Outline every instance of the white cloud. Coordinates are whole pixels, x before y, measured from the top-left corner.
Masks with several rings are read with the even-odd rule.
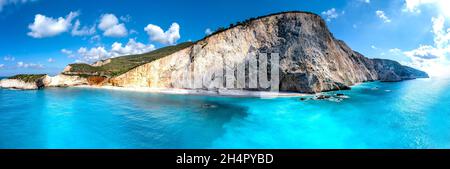
[[[384,11],[378,10],[377,9],[376,14],[379,18],[383,20],[384,23],[390,23],[391,22],[390,18],[386,16]]]
[[[123,37],[128,35],[128,31],[124,24],[119,22],[118,18],[113,14],[105,14],[101,16],[101,19],[99,24],[98,27],[100,30],[104,31],[103,35],[105,36],[112,37]]]
[[[396,55],[401,54],[402,50],[398,48],[391,48],[393,49],[389,49],[389,52]]]
[[[101,36],[99,35],[94,35],[96,36],[92,36],[89,40],[90,43],[95,43],[99,44],[101,41]]]
[[[92,35],[96,33],[96,28],[95,28],[96,26],[94,25],[90,27],[84,26],[81,28],[80,29],[80,25],[81,25],[79,20],[76,20],[76,21],[73,27],[71,34],[74,36],[81,36]]]
[[[123,43],[115,42],[113,43],[110,50],[107,50],[105,47],[101,46],[88,49],[89,48],[83,47],[79,48],[76,55],[78,55],[74,57],[77,58],[77,62],[91,63],[96,61],[119,56],[135,54],[139,54],[149,52],[153,50],[155,50],[155,46],[151,44],[147,45],[144,44],[136,41],[135,39],[129,39],[128,43],[125,45],[121,44]],[[66,54],[69,55],[75,55],[71,52],[66,52],[70,50],[66,50],[65,52],[61,51]]]
[[[369,4],[370,2],[370,0],[364,0],[364,2]]]
[[[405,0],[405,2],[403,10],[405,12],[418,13],[416,14],[421,13],[421,8],[424,7],[431,7],[428,9],[430,9],[441,14],[442,14],[447,17],[450,17],[450,1],[448,0]]]
[[[371,45],[372,50],[373,49],[377,49],[377,47],[373,45]]]
[[[97,61],[103,59],[105,59],[109,57],[109,53],[106,51],[104,47],[99,47],[88,49],[84,47],[82,47],[77,51],[81,58],[82,59],[77,59],[77,62],[84,62],[82,61],[88,62]]]
[[[37,0],[0,0],[0,12],[2,11],[5,6],[13,4],[23,4],[29,2],[33,2]]]
[[[208,35],[212,34],[213,33],[211,29],[209,28],[208,27],[205,31],[205,34]]]
[[[138,42],[137,43],[135,39],[129,39],[128,43],[124,46],[123,47],[121,43],[116,42],[112,44],[112,47],[110,51],[110,55],[113,57],[127,55],[134,54],[138,54],[145,53],[150,51],[155,50],[155,46],[151,44],[150,45],[146,45],[142,43]]]
[[[147,33],[149,36],[151,41],[155,41],[160,43],[168,45],[172,45],[175,44],[178,39],[180,39],[180,36],[179,31],[180,27],[179,24],[178,24],[174,22],[167,31],[164,32],[162,28],[156,25],[150,24],[147,25],[144,29]]]
[[[132,18],[130,15],[126,15],[124,16],[120,16],[120,20],[124,22],[129,22],[133,19]]]
[[[34,63],[25,63],[21,61],[19,62],[17,62],[17,67],[20,68],[28,68],[39,69],[44,68],[44,65],[43,65],[39,63],[38,64]]]
[[[124,37],[128,35],[127,30],[124,24],[118,24],[120,25],[115,25],[110,28],[105,30],[103,34],[104,36],[111,37]]]
[[[419,13],[422,11],[418,8],[423,5],[428,5],[433,4],[439,2],[439,0],[405,0],[405,5],[403,10],[408,12],[412,12]]]
[[[48,61],[50,63],[54,62],[56,61],[52,58],[48,58],[47,62]]]
[[[4,66],[4,64],[0,64],[0,68],[1,70]]]
[[[434,59],[439,58],[439,55],[441,55],[441,51],[439,49],[432,47],[434,46],[426,45],[420,45],[420,47],[416,49],[409,51],[408,51],[404,53],[406,56],[419,58],[424,59]]]
[[[3,60],[4,58],[4,61],[15,61],[15,57],[11,56],[4,56]]]
[[[337,12],[335,8],[332,8],[326,11],[323,11],[321,14],[325,17],[327,21],[332,21],[330,20],[335,19],[339,17],[339,13]]]
[[[421,45],[416,49],[409,51],[404,52],[405,55],[411,58],[412,62],[411,61],[411,66],[427,71],[430,75],[435,76],[446,75],[450,75],[450,29],[444,27],[445,23],[445,19],[443,15],[438,17],[432,17],[432,31],[434,35],[434,45]]]
[[[133,29],[130,29],[129,33],[130,35],[134,34],[138,34],[140,33]]]
[[[65,54],[69,55],[73,53],[73,51],[65,49],[61,49],[61,52]]]
[[[72,24],[71,23],[73,19],[79,15],[79,13],[77,12],[70,12],[65,18],[61,17],[60,17],[56,19],[39,14],[35,15],[35,18],[33,23],[28,26],[28,28],[32,31],[27,33],[30,36],[36,38],[41,38],[54,36],[62,33],[68,31]]]
[[[73,52],[73,51],[66,49],[61,49],[61,53],[62,53],[66,55],[67,55],[68,58],[74,58],[75,56]]]

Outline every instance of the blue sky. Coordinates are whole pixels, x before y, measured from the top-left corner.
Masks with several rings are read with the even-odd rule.
[[[407,65],[426,70],[433,75],[449,74],[450,32],[449,26],[450,12],[450,4],[448,0],[355,0],[339,1],[319,0],[229,0],[225,1],[191,0],[140,1],[136,0],[102,0],[96,1],[76,0],[67,1],[55,0],[0,0],[0,76],[7,76],[19,73],[46,73],[54,75],[61,71],[67,64],[77,62],[90,62],[100,59],[122,55],[146,52],[165,46],[187,41],[194,41],[204,37],[208,29],[213,31],[219,27],[228,25],[245,19],[282,11],[299,10],[317,13],[327,20],[327,25],[336,38],[343,40],[353,49],[369,57],[393,59]]]

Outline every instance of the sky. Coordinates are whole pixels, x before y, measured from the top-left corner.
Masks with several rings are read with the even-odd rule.
[[[321,15],[326,21],[328,27],[335,37],[344,41],[353,49],[370,58],[380,58],[396,60],[403,64],[424,70],[433,76],[446,76],[450,74],[450,0],[323,0],[233,0],[221,1],[199,0],[99,0],[95,1],[79,0],[64,1],[58,0],[0,0],[0,76],[9,76],[22,73],[44,73],[55,75],[62,71],[67,64],[78,62],[92,63],[97,60],[124,55],[144,53],[166,46],[188,41],[196,41],[220,27],[225,27],[232,23],[254,17],[285,11],[308,11]]]

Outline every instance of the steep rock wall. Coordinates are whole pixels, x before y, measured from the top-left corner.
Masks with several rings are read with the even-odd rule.
[[[280,57],[279,76],[280,80],[278,86],[281,91],[289,91],[311,93],[332,90],[346,89],[351,85],[361,82],[379,80],[382,76],[387,82],[392,73],[399,76],[401,80],[422,77],[427,77],[426,73],[410,68],[404,67],[393,61],[382,61],[369,59],[351,49],[342,41],[335,39],[326,26],[325,21],[318,15],[300,12],[289,12],[263,17],[245,24],[237,26],[199,41],[192,46],[155,61],[139,66],[120,76],[110,79],[110,83],[114,86],[129,87],[176,88],[195,88],[212,89],[207,83],[194,87],[188,79],[199,79],[194,76],[204,76],[201,72],[227,71],[226,69],[236,70],[236,65],[244,63],[250,52],[271,53],[278,53]],[[250,77],[246,75],[246,83],[244,90],[269,90],[263,86],[256,89],[249,86],[248,81]],[[220,77],[213,77],[225,86],[227,79],[226,73]],[[395,81],[400,79],[395,77]],[[238,84],[234,83],[234,88]]]

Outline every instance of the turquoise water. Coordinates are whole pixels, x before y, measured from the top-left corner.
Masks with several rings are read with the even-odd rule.
[[[450,79],[419,79],[397,83],[382,83],[378,82],[366,83],[355,87],[350,91],[344,91],[350,98],[341,102],[325,101],[299,101],[299,98],[287,98],[269,99],[168,95],[96,89],[66,88],[51,88],[35,91],[25,91],[0,89],[0,148],[450,148]]]

